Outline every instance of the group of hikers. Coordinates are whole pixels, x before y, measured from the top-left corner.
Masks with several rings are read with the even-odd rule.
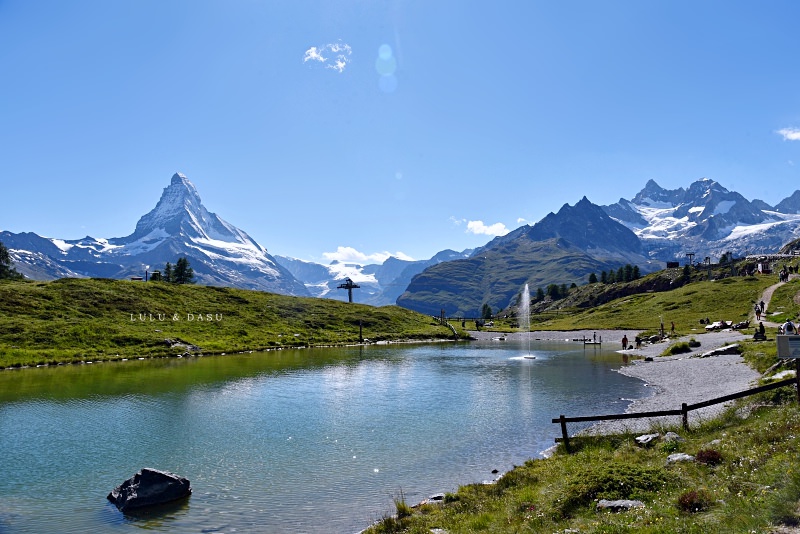
[[[789,279],[789,274],[792,273],[797,274],[798,270],[798,265],[792,266],[784,266],[779,272],[779,282],[787,282]]]

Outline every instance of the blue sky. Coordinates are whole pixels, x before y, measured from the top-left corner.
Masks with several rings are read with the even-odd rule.
[[[634,196],[650,178],[671,190],[706,176],[747,197],[775,204],[800,187],[800,75],[797,38],[800,3],[792,1],[539,1],[359,0],[329,1],[0,0],[0,229],[66,239],[129,236],[140,216],[153,208],[174,172],[182,172],[195,184],[207,208],[242,229],[273,253],[326,263],[333,259],[380,261],[387,253],[424,260],[442,249],[470,249],[585,196],[601,206]]]

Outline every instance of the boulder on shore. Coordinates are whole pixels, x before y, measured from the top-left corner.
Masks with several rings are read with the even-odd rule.
[[[171,473],[149,468],[144,468],[110,492],[107,498],[122,512],[130,511],[166,503],[186,497],[191,494],[190,480]]]

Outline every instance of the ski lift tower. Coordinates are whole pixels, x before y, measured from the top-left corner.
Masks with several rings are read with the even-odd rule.
[[[352,290],[356,288],[360,288],[360,286],[356,284],[348,277],[345,280],[345,282],[337,286],[338,289],[348,289],[348,299],[351,304],[353,300]]]
[[[692,265],[693,267],[693,259],[695,255],[695,253],[693,252],[687,252],[686,255],[688,259],[690,268]]]

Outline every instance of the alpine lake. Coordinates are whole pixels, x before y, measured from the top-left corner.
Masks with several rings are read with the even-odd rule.
[[[552,446],[561,429],[550,421],[561,414],[572,416],[623,412],[632,399],[649,395],[645,384],[616,372],[623,364],[621,355],[605,347],[565,341],[555,342],[478,341],[466,343],[397,344],[342,348],[290,350],[220,356],[137,360],[0,371],[0,533],[195,532],[355,533],[394,511],[395,498],[414,504],[435,493],[455,491],[459,485],[492,480]],[[187,500],[134,516],[124,515],[105,499],[108,492],[145,466],[172,472],[190,479],[193,493]]]

